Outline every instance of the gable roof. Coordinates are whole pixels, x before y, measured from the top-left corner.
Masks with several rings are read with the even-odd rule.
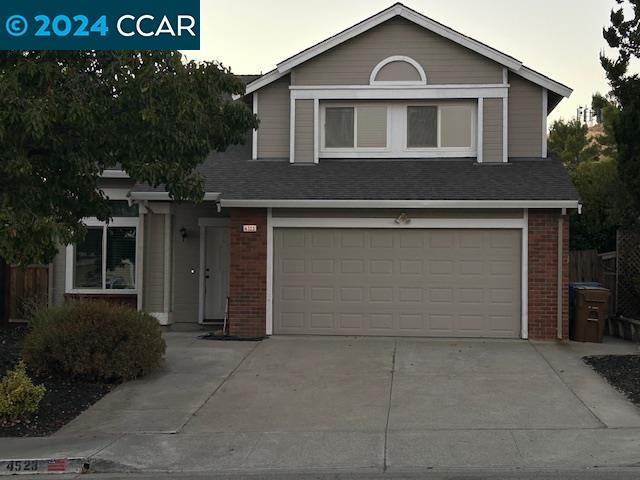
[[[389,20],[394,17],[399,16],[490,59],[531,81],[543,87],[564,97],[570,97],[572,89],[554,80],[526,67],[517,59],[446,26],[400,3],[396,3],[390,7],[324,40],[277,64],[276,68],[248,85],[245,93],[249,94],[278,79],[289,73],[292,69],[316,56]]]

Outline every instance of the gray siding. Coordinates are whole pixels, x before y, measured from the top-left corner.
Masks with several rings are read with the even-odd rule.
[[[508,129],[509,157],[542,157],[542,102],[543,88],[515,74],[509,72],[509,88],[508,111],[509,118]]]
[[[503,161],[503,100],[498,98],[488,98],[484,99],[483,120],[483,162],[491,163]]]
[[[187,203],[174,205],[173,227],[173,264],[172,319],[174,324],[188,323],[197,324],[198,318],[199,286],[200,248],[198,217],[219,217],[214,202],[205,202],[197,205]],[[179,230],[185,227],[187,234],[186,238],[182,240]]]
[[[260,120],[258,131],[258,158],[288,158],[290,150],[290,109],[289,76],[286,76],[264,87],[258,91],[258,116]]]
[[[144,276],[143,287],[144,292],[143,299],[143,309],[148,312],[164,312],[164,258],[165,244],[164,233],[165,215],[159,214],[145,214],[144,239],[144,265],[143,272]]]
[[[380,61],[393,55],[404,55],[412,58],[421,64],[425,71],[428,84],[502,83],[502,67],[495,62],[402,18],[396,17],[296,67],[292,76],[292,84],[301,85],[345,84],[369,84],[371,71]]]
[[[313,163],[314,159],[314,100],[296,100],[295,123],[295,152],[294,161],[297,163]]]
[[[375,81],[419,81],[421,78],[419,73],[414,66],[406,62],[400,61],[395,61],[387,64],[378,72]]]

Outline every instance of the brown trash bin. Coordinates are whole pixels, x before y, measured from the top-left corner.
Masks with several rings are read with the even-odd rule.
[[[581,286],[575,288],[575,297],[574,336],[573,340],[580,342],[602,343],[604,331],[608,315],[608,305],[610,294],[608,289],[600,287],[593,287]]]

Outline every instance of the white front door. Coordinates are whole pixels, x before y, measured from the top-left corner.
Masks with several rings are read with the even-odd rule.
[[[204,318],[205,322],[225,319],[225,315],[226,301],[229,294],[230,246],[230,229],[227,227],[206,227],[205,236],[205,248],[204,295],[205,299]]]

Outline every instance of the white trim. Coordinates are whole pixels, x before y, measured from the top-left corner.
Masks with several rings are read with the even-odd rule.
[[[525,208],[523,217],[524,223],[522,231],[521,268],[522,272],[521,287],[521,317],[522,327],[521,335],[522,339],[528,339],[528,217],[529,219],[528,209]]]
[[[477,162],[482,164],[483,160],[483,150],[484,146],[483,129],[484,102],[484,97],[479,97],[477,101],[478,102],[477,109],[477,138],[476,142],[477,148]]]
[[[556,305],[557,339],[560,340],[563,338],[563,295],[564,291],[563,278],[563,243],[564,221],[564,217],[565,211],[558,218],[557,226],[558,230],[557,237],[557,277],[556,282],[557,292]]]
[[[205,287],[206,241],[206,227],[213,227],[230,228],[230,219],[222,217],[198,217],[199,235],[199,259],[198,282],[199,287],[198,298],[198,324],[205,324],[204,318],[205,300]]]
[[[570,97],[573,91],[572,89],[541,74],[527,67],[523,66],[518,70],[513,70],[519,75],[524,78],[566,98]]]
[[[407,101],[408,102],[377,103],[359,102],[341,103],[325,102],[320,107],[320,157],[344,159],[354,158],[475,158],[477,154],[476,147],[477,142],[475,102],[463,101],[446,103],[430,101]],[[416,148],[407,146],[407,109],[414,106],[428,106],[437,108],[437,145],[433,147]],[[462,106],[469,108],[471,129],[469,133],[470,147],[441,147],[442,136],[441,119],[442,110],[450,106]],[[354,112],[354,128],[353,147],[333,148],[325,148],[325,137],[326,109],[331,107],[346,108],[352,108]],[[357,143],[359,114],[360,109],[369,105],[382,106],[386,108],[386,145],[382,147],[360,147]]]
[[[147,209],[142,205],[139,206],[139,216],[138,218],[139,222],[136,234],[137,245],[136,252],[136,287],[140,293],[137,296],[137,308],[140,312],[144,306],[143,298],[144,296],[144,257],[145,249],[144,251],[145,233],[145,221],[147,214]]]
[[[316,200],[294,199],[260,199],[252,200],[242,199],[221,200],[222,207],[303,208],[438,208],[446,209],[450,208],[459,209],[470,208],[474,209],[485,208],[509,209],[528,208],[537,208],[541,209],[561,208],[576,209],[580,203],[576,200]]]
[[[128,197],[134,200],[140,200],[163,201],[161,200],[169,201],[173,201],[168,192],[129,192]],[[215,192],[209,192],[204,194],[203,200],[208,201],[214,201],[219,199],[221,193]]]
[[[271,335],[273,331],[273,264],[274,260],[273,233],[274,228],[386,228],[409,229],[509,229],[520,230],[522,235],[521,268],[521,330],[520,334],[522,339],[528,339],[528,210],[524,209],[522,217],[518,218],[494,219],[470,218],[421,218],[411,219],[410,223],[396,224],[394,218],[307,218],[273,217],[269,208],[267,220],[267,298],[266,329],[267,335]]]
[[[320,128],[320,112],[319,99],[314,99],[314,111],[313,116],[314,120],[314,129],[313,133],[314,137],[314,163],[317,164],[319,163],[320,139],[320,134],[319,136]]]
[[[206,226],[201,223],[202,219],[198,219],[199,227],[199,257],[198,280],[199,289],[198,298],[198,324],[204,324],[204,308],[205,286],[204,269],[205,271],[205,257],[206,251],[205,244]]]
[[[411,88],[408,86],[400,88],[396,86],[382,86],[378,85],[370,86],[352,86],[333,88],[335,87],[316,86],[309,88],[290,88],[292,99],[324,99],[339,100],[384,99],[388,100],[395,99],[420,99],[424,100],[435,99],[475,99],[479,97],[492,98],[503,98],[507,96],[508,87],[500,84],[477,86],[419,86]]]
[[[427,79],[426,74],[423,68],[417,61],[410,57],[401,55],[395,55],[386,58],[377,64],[371,72],[369,84],[372,85],[427,85]],[[404,81],[400,80],[396,81],[377,81],[376,78],[382,68],[393,62],[404,62],[413,66],[420,76],[420,80],[416,81]]]
[[[505,83],[497,83],[479,84],[445,84],[423,85],[407,85],[400,87],[397,85],[388,84],[372,85],[356,85],[352,84],[336,85],[290,85],[289,90],[297,91],[318,90],[328,91],[343,90],[378,90],[382,91],[405,90],[439,90],[482,89],[497,89],[510,87]]]
[[[525,227],[524,218],[488,219],[470,217],[466,218],[411,218],[411,222],[404,224],[397,224],[394,218],[306,218],[276,217],[271,220],[271,228],[353,228],[357,229],[364,228],[385,229],[389,228],[400,229],[521,229]]]
[[[487,57],[501,64],[517,70],[522,66],[521,62],[443,25],[400,4],[396,4],[363,21],[278,64],[277,68],[280,73],[284,73],[314,57],[396,16],[400,16],[421,26],[443,37],[453,41],[469,49]]]
[[[164,260],[163,283],[163,310],[166,314],[166,319],[168,325],[170,322],[171,302],[172,284],[171,286],[172,276],[172,216],[171,212],[164,213]]]
[[[163,326],[167,326],[171,324],[169,314],[166,312],[152,312],[148,314],[152,316],[158,321],[159,325]]]
[[[128,188],[99,188],[99,190],[103,192],[110,200],[127,200],[130,189]]]
[[[272,209],[268,207],[267,212],[267,254],[266,277],[266,335],[272,335],[273,331],[273,254],[274,250],[273,243],[273,226]]]
[[[74,271],[75,245],[71,244],[67,245],[65,249],[65,294],[72,294],[103,295],[129,295],[138,294],[138,304],[140,304],[142,293],[142,279],[141,281],[143,258],[143,250],[142,246],[143,240],[141,237],[143,230],[142,225],[143,215],[141,212],[139,217],[117,217],[112,219],[108,223],[99,220],[93,217],[83,219],[83,223],[88,227],[98,228],[102,228],[103,233],[102,242],[102,259],[101,272],[106,272],[107,250],[106,252],[107,245],[105,229],[109,227],[132,227],[136,229],[136,243],[135,250],[136,254],[135,269],[135,288],[131,289],[106,289],[106,274],[102,278],[102,287],[98,289],[88,288],[74,288]]]
[[[407,158],[411,159],[418,158],[476,158],[476,153],[475,149],[461,148],[434,148],[430,149],[411,148],[396,152],[386,149],[379,151],[358,149],[347,151],[336,149],[337,151],[326,150],[320,153],[320,158],[333,158],[342,159],[365,158]]]
[[[131,177],[124,171],[125,170],[118,169],[105,169],[100,176],[102,178],[107,178],[126,179]]]
[[[252,133],[252,159],[255,160],[258,158],[258,130],[253,128]],[[254,92],[252,101],[253,105],[253,114],[256,115],[258,114],[258,92]]]
[[[282,73],[277,70],[274,70],[264,75],[250,83],[246,86],[245,95],[252,93],[269,84],[283,77],[290,72],[286,72]]]
[[[546,89],[542,89],[542,148],[541,150],[542,154],[542,158],[547,158],[547,134],[548,98],[548,92]]]
[[[504,67],[502,69],[502,76],[503,84],[506,85],[508,84],[508,68]]]
[[[503,147],[502,150],[503,162],[506,163],[508,162],[508,100],[508,96],[502,99],[502,121],[503,125],[502,138],[502,143]]]
[[[296,98],[293,92],[290,92],[290,153],[289,163],[295,163],[295,132],[296,110]]]

